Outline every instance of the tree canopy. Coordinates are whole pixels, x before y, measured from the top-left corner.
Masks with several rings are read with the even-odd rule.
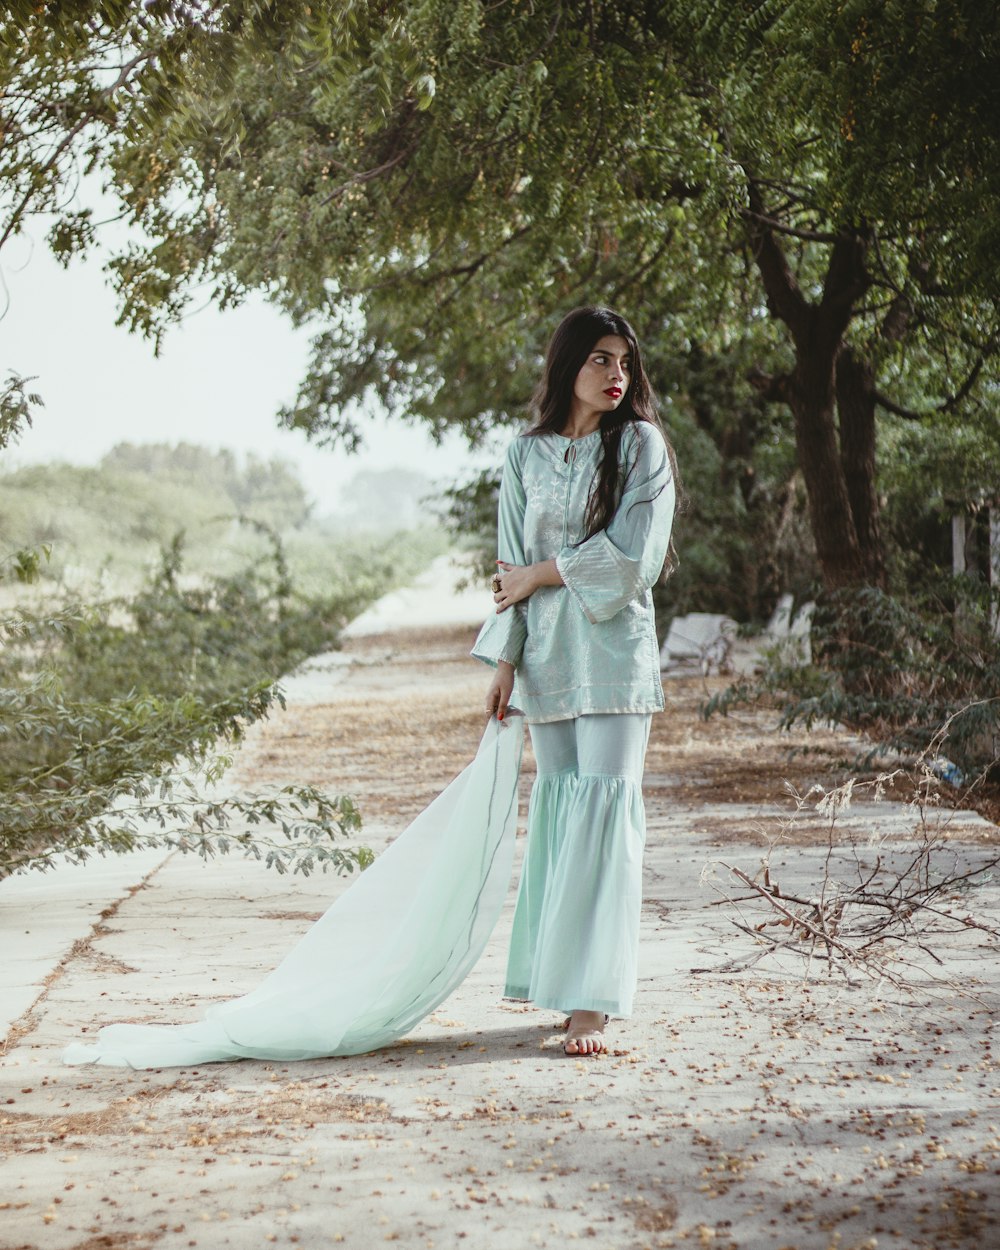
[[[794,450],[764,493],[768,510],[781,513],[791,472],[803,478],[819,565],[827,587],[885,581],[886,559],[876,457],[908,448],[941,491],[960,485],[948,444],[963,438],[980,492],[1000,491],[993,445],[1000,278],[1000,35],[995,10],[971,0],[736,0],[722,7],[711,0],[516,0],[500,5],[473,0],[152,4],[134,21],[128,5],[91,5],[100,36],[148,53],[120,100],[95,149],[144,239],[111,265],[129,325],[158,337],[197,290],[224,305],[260,288],[316,333],[313,364],[284,420],[322,439],[357,440],[350,402],[364,395],[438,430],[457,422],[472,436],[523,415],[548,329],[574,303],[601,301],[623,308],[637,325],[677,438],[710,440],[745,507],[754,499],[755,458],[772,438]],[[48,7],[22,6],[0,34],[20,28],[39,59],[68,38]],[[64,250],[87,240],[78,224],[56,240]]]

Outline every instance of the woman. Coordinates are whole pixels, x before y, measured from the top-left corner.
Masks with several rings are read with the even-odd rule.
[[[502,721],[509,705],[521,708],[529,722],[537,769],[507,972],[506,995],[569,1013],[565,1053],[588,1056],[606,1050],[603,1031],[609,1015],[629,1016],[635,988],[645,822],[641,785],[651,714],[663,707],[651,592],[667,560],[675,502],[673,457],[660,428],[634,331],[625,319],[608,309],[587,307],[568,313],[553,335],[535,402],[537,422],[508,449],[500,490],[497,573],[492,581],[497,611],[482,628],[472,654],[497,668],[486,699],[487,712]]]
[[[580,309],[566,317],[553,340],[539,399],[539,422],[509,450],[500,496],[500,570],[494,582],[497,613],[482,630],[474,653],[498,667],[487,701],[491,720],[475,759],[324,914],[253,991],[212,1007],[203,1021],[169,1026],[122,1024],[103,1028],[95,1042],[68,1047],[65,1061],[152,1068],[251,1058],[283,1061],[364,1053],[401,1038],[459,984],[482,951],[502,907],[512,863],[521,736],[519,720],[503,721],[512,699],[523,708],[531,726],[538,771],[508,970],[507,994],[571,1012],[565,1049],[573,1055],[602,1051],[605,1013],[629,1014],[634,986],[644,824],[640,785],[651,712],[663,706],[649,588],[663,569],[675,499],[670,455],[658,426],[634,335],[626,321],[604,309]]]

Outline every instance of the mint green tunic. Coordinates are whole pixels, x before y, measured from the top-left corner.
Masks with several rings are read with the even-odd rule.
[[[584,541],[586,506],[602,450],[599,430],[575,440],[551,433],[515,438],[508,449],[501,484],[498,523],[498,556],[505,562],[522,565],[555,559],[565,585],[539,588],[527,600],[486,620],[471,654],[494,667],[502,659],[516,666],[513,704],[523,710],[529,723],[542,723],[598,713],[649,713],[664,707],[651,590],[663,567],[675,509],[675,487],[663,434],[649,423],[633,423],[622,436],[619,460],[623,489],[620,505],[608,527]]]

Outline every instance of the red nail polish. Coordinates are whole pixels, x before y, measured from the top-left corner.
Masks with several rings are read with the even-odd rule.
[[[498,720],[502,722],[504,719],[504,714],[499,712],[498,716]]]

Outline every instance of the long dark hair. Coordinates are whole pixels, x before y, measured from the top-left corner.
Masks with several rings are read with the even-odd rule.
[[[576,378],[598,340],[606,335],[616,335],[626,340],[631,358],[630,381],[621,402],[615,410],[601,415],[599,427],[602,445],[602,456],[592,484],[585,517],[586,538],[604,529],[611,521],[619,504],[624,484],[619,473],[619,452],[624,431],[632,423],[644,422],[654,425],[663,433],[654,396],[644,369],[636,334],[627,319],[605,307],[587,306],[574,309],[563,318],[553,335],[548,347],[545,369],[532,401],[537,417],[535,424],[526,432],[527,436],[561,432],[569,418]],[[676,473],[673,451],[666,439],[672,470]],[[627,466],[625,476],[626,483],[633,466]]]

